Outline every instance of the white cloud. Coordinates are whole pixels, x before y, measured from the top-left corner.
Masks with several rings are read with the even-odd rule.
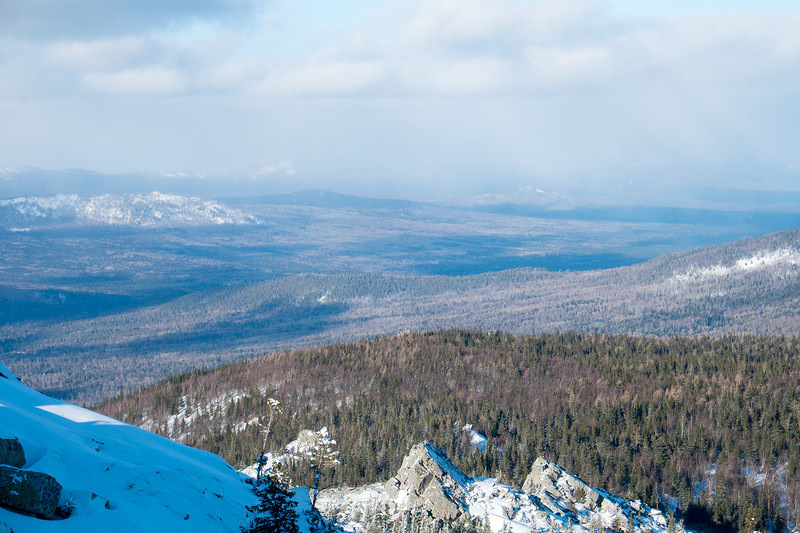
[[[172,69],[155,67],[140,69],[128,69],[111,73],[91,73],[86,75],[83,80],[84,84],[90,91],[101,94],[124,95],[172,95],[183,92],[187,89],[187,84],[180,72]]]
[[[606,48],[598,46],[591,46],[573,49],[532,47],[526,50],[525,56],[533,70],[533,76],[537,84],[541,83],[545,86],[561,85],[565,83],[592,82],[605,78],[611,67],[611,52]]]
[[[379,61],[355,61],[334,59],[325,61],[315,60],[283,71],[273,72],[260,84],[261,92],[269,94],[294,95],[335,95],[359,93],[376,85],[384,78],[385,73],[383,63]]]
[[[54,66],[81,69],[102,69],[117,68],[121,66],[126,66],[129,62],[142,59],[147,50],[145,39],[141,37],[124,37],[116,39],[104,39],[85,42],[81,41],[61,41],[45,47],[45,58]]]
[[[514,11],[508,2],[490,2],[486,0],[443,0],[436,2],[421,2],[416,5],[415,11],[400,30],[401,40],[406,44],[413,44],[427,46],[445,43],[466,43],[493,38],[504,29],[514,25]]]
[[[612,12],[608,2],[573,0],[474,0],[360,1],[342,8],[328,6],[308,15],[314,0],[262,4],[256,15],[242,7],[226,17],[223,2],[213,2],[195,18],[187,4],[162,19],[137,8],[130,26],[113,7],[86,15],[95,25],[113,17],[102,31],[83,31],[74,12],[66,31],[43,31],[59,25],[50,18],[28,39],[16,30],[0,38],[0,106],[7,121],[0,133],[0,162],[52,166],[89,166],[103,156],[106,170],[114,165],[182,169],[232,168],[259,168],[261,153],[295,163],[304,175],[351,176],[374,174],[445,176],[454,181],[471,171],[478,180],[500,167],[512,179],[612,176],[621,183],[695,174],[785,173],[800,167],[797,151],[800,42],[800,14],[628,16]],[[26,7],[23,18],[32,29],[39,28],[38,14]],[[55,140],[46,154],[53,161],[40,161],[42,139]],[[146,104],[130,99],[126,95],[147,95]],[[278,165],[276,175],[289,173]]]
[[[492,57],[468,56],[455,58],[428,61],[422,58],[410,64],[395,69],[396,79],[400,82],[406,91],[425,94],[459,96],[494,94],[510,91],[517,85],[515,64]]]

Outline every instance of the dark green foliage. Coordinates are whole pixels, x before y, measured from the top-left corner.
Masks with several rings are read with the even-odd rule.
[[[299,532],[297,523],[298,515],[295,509],[296,503],[292,498],[293,494],[275,478],[266,475],[254,486],[254,493],[258,496],[260,501],[257,505],[247,508],[252,517],[247,527],[241,526],[242,533],[295,533]]]
[[[327,427],[339,446],[341,465],[322,476],[331,483],[353,485],[385,480],[394,475],[411,446],[426,438],[442,449],[463,471],[480,476],[501,476],[503,481],[520,487],[535,457],[542,455],[595,486],[658,507],[663,494],[678,499],[677,518],[720,528],[737,528],[741,515],[740,502],[747,491],[761,530],[779,530],[796,519],[800,504],[800,347],[799,339],[746,337],[659,339],[569,333],[525,336],[457,330],[415,334],[281,353],[204,372],[182,375],[99,406],[102,412],[140,424],[144,411],[166,435],[165,420],[185,396],[191,412],[215,399],[243,390],[247,396],[206,411],[172,436],[219,454],[238,467],[254,462],[262,445],[256,426],[233,432],[235,425],[265,411],[269,395],[281,399],[285,414],[272,425],[271,443],[278,452],[302,430]],[[485,453],[475,452],[461,430],[468,423],[490,439]],[[290,472],[296,482],[310,487],[314,482],[308,464],[296,463]],[[765,482],[750,488],[744,473],[763,472]]]

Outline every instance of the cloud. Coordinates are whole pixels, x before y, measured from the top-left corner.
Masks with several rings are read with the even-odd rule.
[[[179,0],[173,1],[151,0],[121,1],[91,0],[12,0],[2,2],[2,15],[0,19],[0,33],[15,38],[29,40],[88,40],[124,36],[165,29],[197,19],[209,19],[223,22],[248,16],[253,12],[254,3],[247,0]]]
[[[111,73],[99,73],[87,74],[84,78],[84,84],[90,91],[101,94],[122,95],[171,95],[183,92],[187,89],[187,84],[180,72],[171,69],[154,67],[141,69],[128,69]]]
[[[68,156],[68,164],[127,171],[131,165],[177,169],[260,168],[265,152],[278,161],[291,161],[304,175],[347,176],[358,182],[359,175],[420,176],[420,182],[494,179],[501,173],[508,180],[571,180],[575,183],[680,179],[731,174],[784,174],[800,167],[796,148],[800,118],[796,97],[800,90],[800,13],[627,16],[611,11],[607,2],[585,0],[396,0],[355,2],[342,7],[316,7],[313,1],[228,2],[224,0],[115,2],[100,0],[33,0],[5,3],[0,22],[0,103],[6,122],[0,132],[0,162],[56,166]],[[45,152],[41,138],[52,141]]]
[[[101,39],[89,41],[60,41],[46,47],[44,54],[46,59],[54,66],[62,68],[70,68],[82,70],[115,68],[126,65],[132,61],[141,61],[149,50],[145,38],[131,36],[112,39]]]
[[[384,64],[378,61],[313,60],[305,64],[290,68],[284,71],[272,72],[268,78],[261,82],[259,92],[270,94],[307,96],[312,95],[332,96],[346,94],[357,94],[378,84],[384,76]]]

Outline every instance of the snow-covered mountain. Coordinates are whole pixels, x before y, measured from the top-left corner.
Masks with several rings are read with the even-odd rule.
[[[107,195],[84,197],[75,195],[29,196],[0,201],[0,225],[9,230],[23,230],[33,227],[73,224],[150,227],[173,227],[215,225],[247,225],[261,223],[257,217],[211,200],[152,192],[148,194]]]

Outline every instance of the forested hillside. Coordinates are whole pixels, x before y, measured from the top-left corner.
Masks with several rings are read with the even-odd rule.
[[[128,300],[110,299],[102,305],[117,308],[102,317],[77,317],[71,320],[25,320],[0,326],[0,344],[5,362],[29,384],[52,395],[85,402],[94,401],[187,369],[214,365],[278,350],[392,334],[406,330],[422,331],[446,328],[498,329],[518,334],[565,331],[599,332],[660,337],[735,334],[800,335],[800,229],[795,229],[730,244],[666,255],[641,264],[613,269],[572,272],[519,269],[465,276],[415,276],[374,273],[352,274],[306,274],[204,290],[127,311]],[[8,298],[22,298],[18,293],[9,293]]]
[[[756,516],[761,529],[779,530],[787,523],[796,523],[800,509],[800,342],[797,338],[738,336],[663,339],[571,333],[524,336],[463,330],[450,330],[433,333],[416,333],[274,354],[210,370],[184,374],[99,405],[99,411],[217,453],[238,467],[253,463],[262,443],[257,422],[266,420],[269,396],[284,402],[284,414],[274,420],[268,448],[278,452],[302,430],[326,427],[339,443],[341,466],[325,475],[326,483],[351,485],[389,479],[413,444],[426,438],[444,449],[462,471],[481,476],[497,476],[518,487],[538,454],[547,457],[595,486],[656,506],[672,508],[688,523],[725,529],[736,527],[741,516]],[[488,437],[485,453],[473,449],[465,425]],[[297,463],[292,473],[297,483],[310,483],[307,467]]]

